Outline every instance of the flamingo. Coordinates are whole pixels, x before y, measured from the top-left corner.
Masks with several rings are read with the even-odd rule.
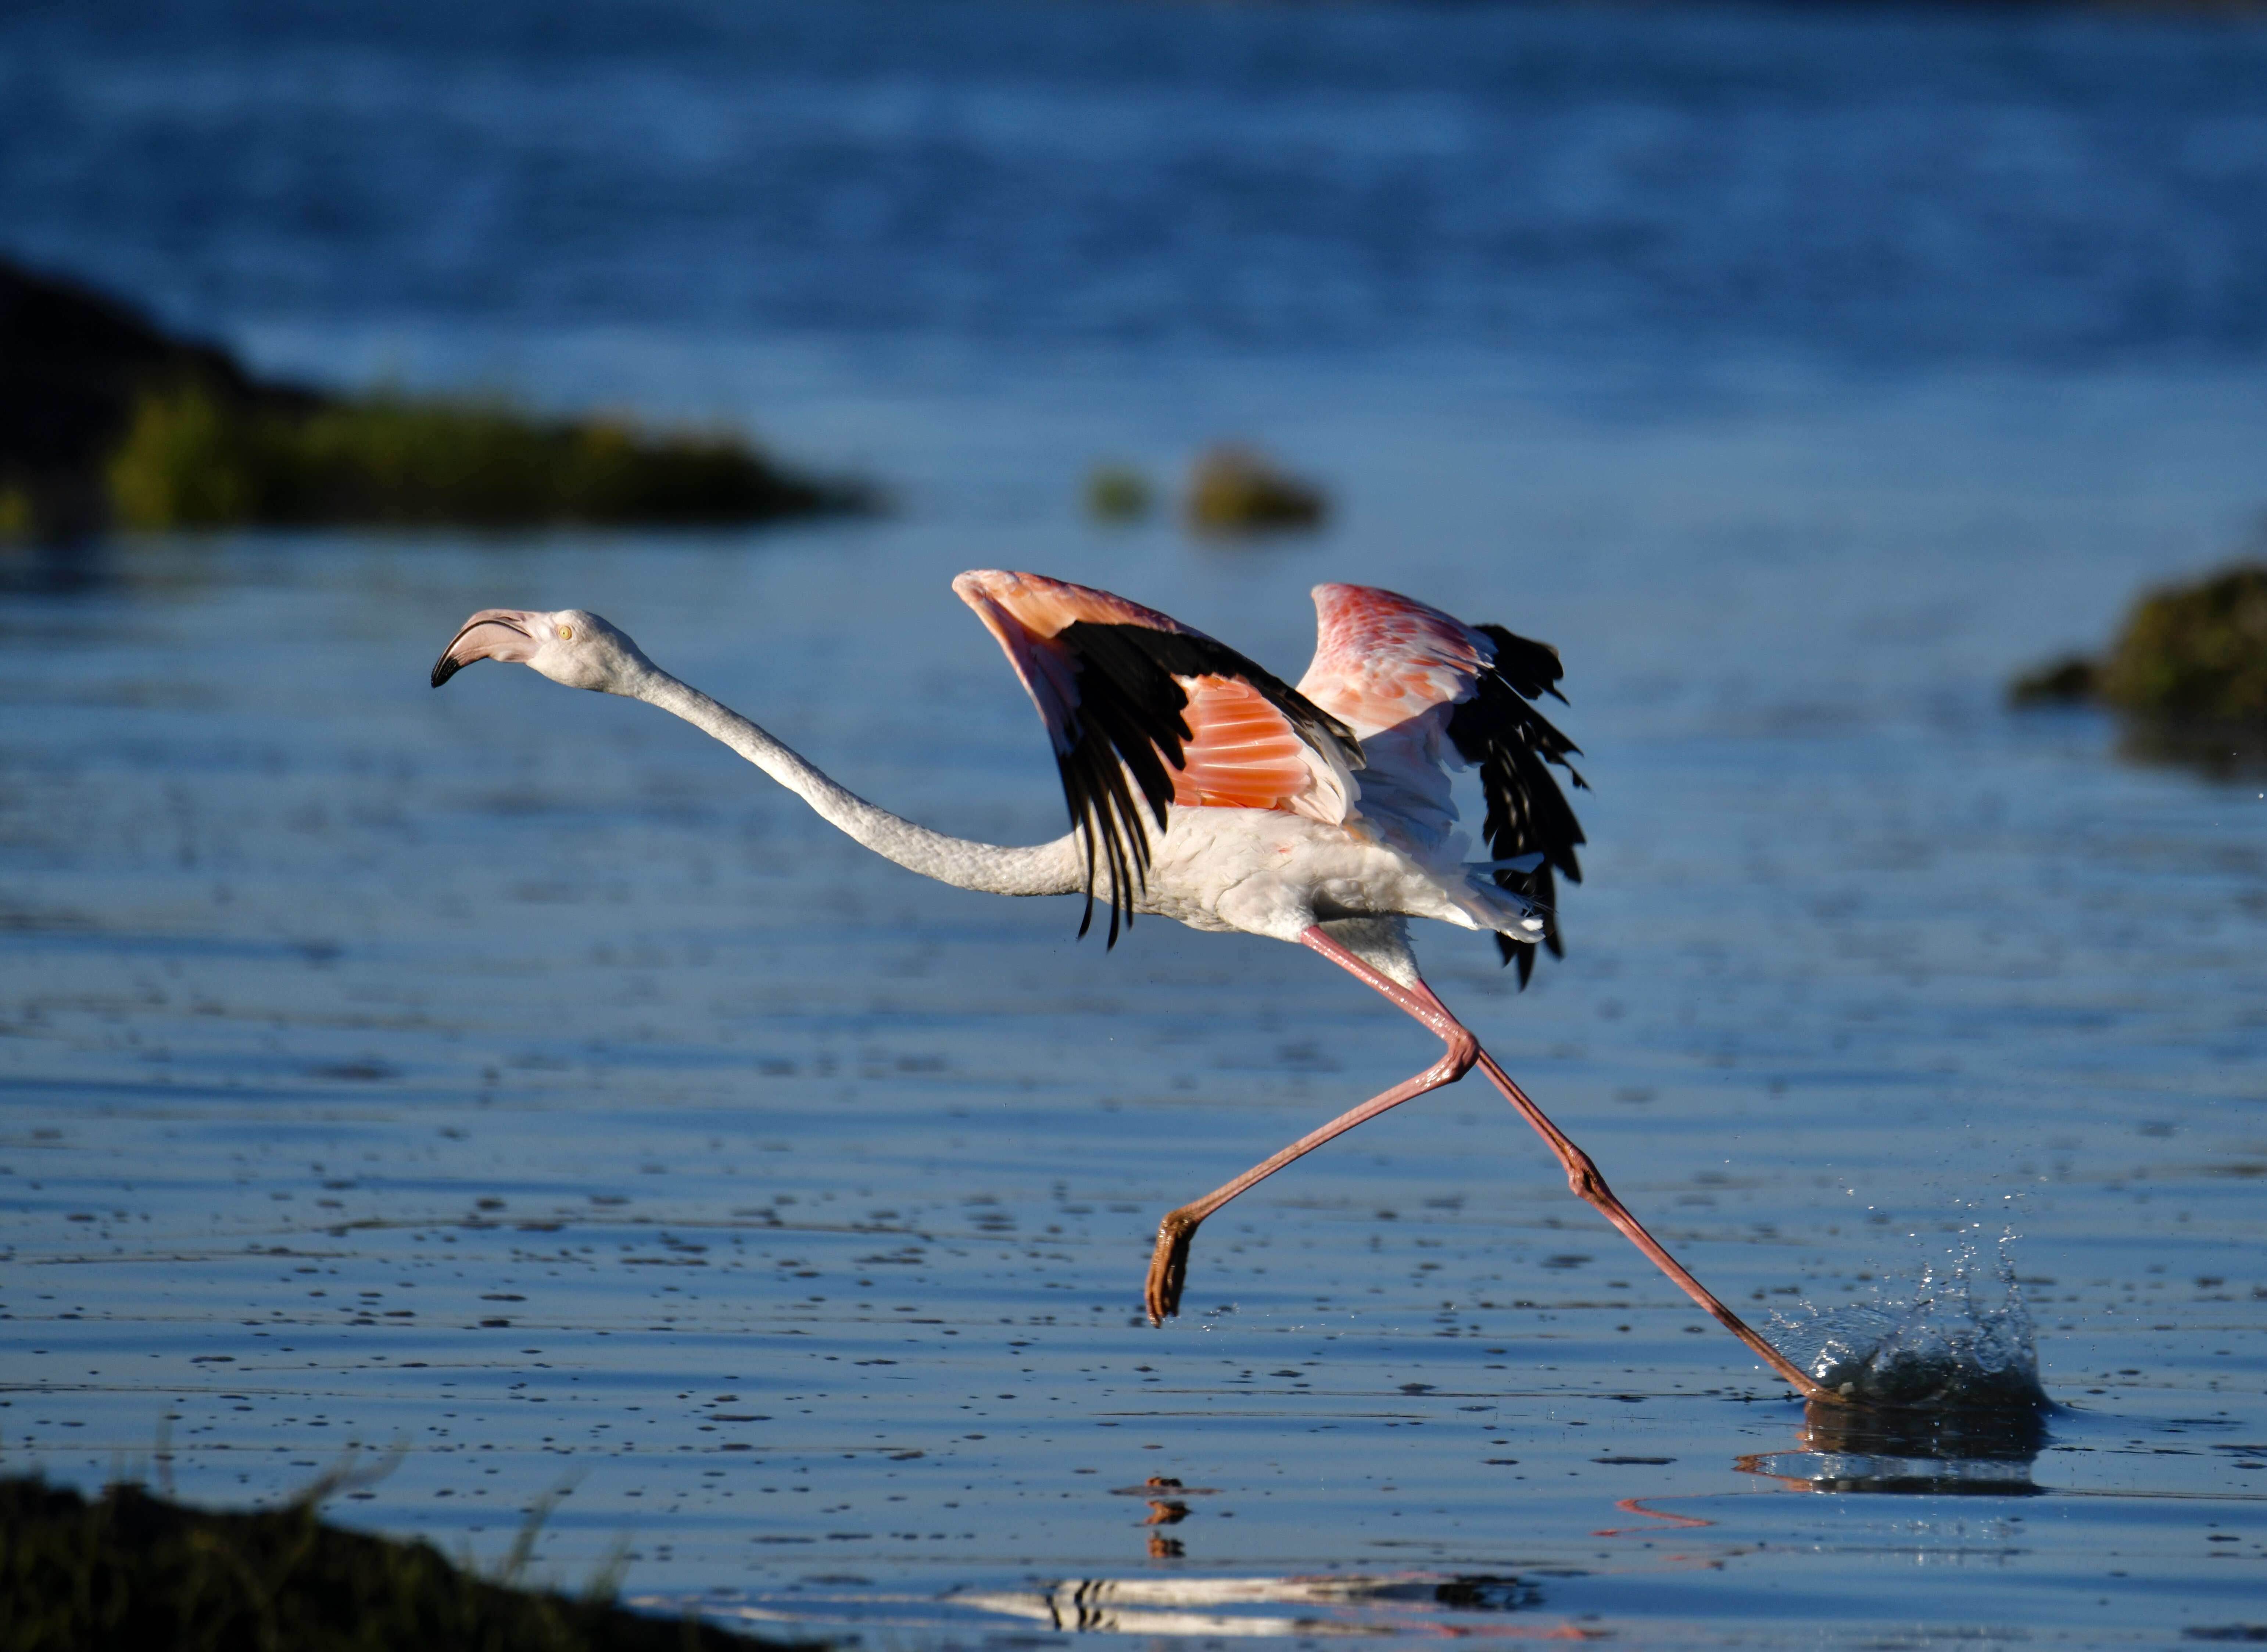
[[[1040,714],[1058,762],[1072,830],[1037,847],[1001,847],[939,834],[859,798],[750,720],[657,667],[623,631],[589,612],[484,609],[465,621],[432,669],[435,687],[481,658],[524,664],[559,684],[638,699],[685,720],[740,753],[854,839],[899,865],[960,888],[1012,895],[1083,895],[1082,937],[1103,903],[1111,947],[1138,914],[1169,917],[1202,931],[1256,935],[1306,947],[1355,977],[1439,1037],[1444,1054],[1419,1073],[1324,1124],[1161,1221],[1143,1293],[1152,1325],[1178,1314],[1199,1226],[1244,1192],[1356,1126],[1479,1068],[1551,1148],[1575,1194],[1596,1208],[1676,1284],[1807,1399],[1846,1404],[1754,1332],[1666,1251],[1614,1195],[1591,1158],[1545,1115],[1421,979],[1408,939],[1411,917],[1491,933],[1524,988],[1540,949],[1562,953],[1554,905],[1556,876],[1579,882],[1581,830],[1551,767],[1584,786],[1568,760],[1581,753],[1536,707],[1563,675],[1556,650],[1494,625],[1469,625],[1423,603],[1377,588],[1332,583],[1315,587],[1318,648],[1296,687],[1200,631],[1116,595],[1031,573],[982,569],[960,574],[952,587],[994,635]],[[1492,859],[1467,863],[1450,789],[1450,768],[1478,767]]]

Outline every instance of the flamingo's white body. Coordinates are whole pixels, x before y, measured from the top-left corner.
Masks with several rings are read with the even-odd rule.
[[[1392,592],[1350,585],[1318,586],[1319,648],[1296,689],[1203,634],[1111,594],[1031,575],[979,569],[958,576],[954,588],[995,635],[1042,715],[1061,771],[1074,829],[1052,843],[1014,848],[950,837],[905,820],[848,792],[759,726],[656,667],[624,633],[583,611],[485,610],[467,620],[434,668],[435,686],[481,657],[525,663],[558,683],[643,700],[709,732],[786,786],[846,833],[902,866],[963,888],[1018,895],[1082,893],[1107,901],[1111,942],[1136,913],[1302,944],[1346,968],[1441,1036],[1447,1051],[1431,1068],[1330,1122],[1162,1222],[1145,1295],[1153,1321],[1178,1311],[1192,1239],[1200,1222],[1251,1186],[1354,1126],[1479,1067],[1551,1145],[1576,1193],[1597,1208],[1667,1274],[1809,1399],[1838,1400],[1742,1323],[1662,1249],[1616,1199],[1588,1157],[1544,1116],[1422,981],[1406,940],[1410,917],[1492,932],[1525,983],[1539,945],[1559,950],[1552,899],[1554,872],[1578,878],[1581,831],[1545,765],[1565,767],[1574,748],[1533,708],[1560,676],[1556,651],[1494,627],[1474,627]],[[1447,769],[1469,764],[1481,770],[1493,860],[1467,862]]]
[[[1134,910],[1168,917],[1200,930],[1247,933],[1293,943],[1317,921],[1360,917],[1433,919],[1471,929],[1498,929],[1530,943],[1542,939],[1543,920],[1528,904],[1478,884],[1474,869],[1435,859],[1388,836],[1366,840],[1346,827],[1256,809],[1207,808],[1177,811],[1153,851],[1144,891],[1134,897]],[[1407,968],[1395,957],[1395,975]]]

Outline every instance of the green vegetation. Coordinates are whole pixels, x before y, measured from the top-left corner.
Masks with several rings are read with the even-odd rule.
[[[873,509],[870,488],[794,474],[731,436],[644,432],[615,420],[540,418],[502,403],[383,394],[350,398],[253,376],[224,349],[171,335],[127,304],[62,276],[38,273],[0,261],[0,543],[26,538],[67,544],[114,525],[156,531],[243,525],[423,524],[505,527],[562,523],[740,523],[811,512]]]
[[[2017,706],[2079,703],[2096,698],[2099,688],[2100,666],[2088,656],[2071,655],[2053,660],[2018,675],[2010,685],[2009,698]]]
[[[790,475],[737,441],[719,437],[647,434],[614,422],[539,419],[499,404],[462,403],[385,395],[299,410],[232,404],[195,382],[141,393],[105,474],[114,519],[121,525],[151,531],[253,524],[387,523],[503,526],[568,522],[598,524],[739,522],[818,510],[863,508],[873,503],[863,489]]]
[[[2080,657],[2057,661],[2017,678],[2010,691],[2016,704],[2097,700],[2117,709],[2158,723],[2267,727],[2267,566],[2245,564],[2191,584],[2164,587],[2145,594],[2134,606],[2108,654],[2098,662]]]
[[[0,483],[0,540],[29,538],[36,530],[39,519],[32,489],[19,482]]]
[[[1215,448],[1200,456],[1194,467],[1186,507],[1190,525],[1200,532],[1236,532],[1313,527],[1326,515],[1327,503],[1319,488],[1277,471],[1265,457],[1250,449],[1233,445]]]
[[[260,491],[260,461],[253,451],[254,433],[268,422],[261,415],[246,416],[225,407],[202,387],[187,387],[171,395],[145,393],[136,405],[124,444],[106,467],[114,514],[123,525],[157,530],[238,523],[252,518]]]
[[[2267,726],[2267,565],[2235,568],[2195,585],[2166,588],[2146,594],[2132,612],[2102,669],[2099,692],[2105,701],[2122,710],[2172,720]]]
[[[114,1485],[95,1501],[27,1479],[0,1479],[0,1643],[20,1652],[756,1652],[768,1644],[697,1623],[636,1616],[595,1597],[578,1600],[478,1578],[452,1565],[429,1546],[350,1533],[320,1523],[314,1505],[340,1481],[333,1476],[282,1509],[233,1515],[188,1509],[129,1485]],[[533,1524],[513,1553],[512,1570],[524,1565]]]
[[[1105,464],[1097,466],[1088,475],[1083,491],[1089,514],[1099,520],[1117,522],[1136,521],[1147,517],[1153,506],[1153,489],[1148,479],[1140,471],[1124,465]]]

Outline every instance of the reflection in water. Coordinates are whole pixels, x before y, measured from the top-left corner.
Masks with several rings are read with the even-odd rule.
[[[1794,1489],[1853,1493],[2012,1495],[2037,1494],[2030,1467],[2048,1435],[2043,1416],[2038,1409],[1857,1412],[1814,1405],[1808,1407],[1795,1451],[1742,1456],[1735,1464],[1741,1471],[1776,1479]]]
[[[101,588],[116,581],[115,562],[103,541],[91,535],[71,535],[55,538],[13,540],[0,535],[0,594],[47,594],[72,593]]]
[[[1151,1476],[1142,1487],[1121,1488],[1117,1494],[1146,1496],[1148,1513],[1140,1524],[1144,1528],[1175,1525],[1188,1518],[1191,1512],[1188,1503],[1178,1495],[1164,1495],[1168,1493],[1199,1495],[1213,1494],[1210,1487],[1186,1488],[1177,1477]],[[1147,1541],[1147,1555],[1152,1559],[1179,1559],[1186,1557],[1183,1540],[1152,1531]]]
[[[910,1604],[965,1615],[972,1628],[999,1627],[1001,1618],[1060,1633],[1309,1638],[1382,1637],[1415,1634],[1457,1638],[1589,1639],[1600,1632],[1525,1618],[1544,1603],[1537,1586],[1514,1575],[1400,1573],[1383,1575],[1105,1578],[1073,1580],[1022,1590],[969,1590],[921,1600],[869,1593],[832,1595],[803,1588],[789,1595],[739,1595],[719,1591],[692,1597],[645,1596],[628,1603],[645,1612],[692,1612],[723,1626],[789,1624],[803,1627],[834,1618],[872,1628]]]
[[[1177,1477],[1152,1476],[1143,1485],[1119,1488],[1111,1494],[1141,1497],[1147,1501],[1148,1512],[1140,1524],[1143,1529],[1175,1525],[1187,1519],[1192,1513],[1185,1497],[1215,1495],[1212,1487],[1186,1487]],[[1152,1530],[1147,1540],[1147,1555],[1152,1559],[1182,1559],[1186,1555],[1184,1541]]]
[[[2146,766],[2184,768],[2218,783],[2234,783],[2267,778],[2267,731],[2240,725],[2209,723],[2183,723],[2135,718],[2121,720],[2117,753],[2125,760]]]
[[[1539,1591],[1516,1577],[1401,1575],[1384,1577],[1081,1579],[1039,1590],[965,1594],[954,1597],[963,1604],[1073,1632],[1255,1636],[1393,1634],[1423,1627],[1445,1630],[1466,1615],[1504,1613],[1540,1605]],[[1486,1628],[1466,1625],[1466,1634]]]
[[[1147,1500],[1150,1513],[1141,1524],[1148,1526],[1176,1524],[1188,1517],[1190,1511],[1185,1496],[1214,1494],[1212,1487],[1188,1488],[1177,1477],[1151,1476],[1142,1486],[1121,1488],[1112,1494],[1139,1496]]]
[[[1652,1527],[1607,1528],[1596,1531],[1591,1535],[1603,1538],[1633,1536],[1649,1537],[1665,1531],[1706,1528],[1717,1524],[1708,1519],[1658,1509],[1647,1506],[1647,1499],[1632,1497],[1616,1501],[1614,1507],[1619,1512],[1640,1516],[1665,1524]],[[1738,1465],[1745,1468],[1750,1461],[1757,1459],[1742,1458]]]

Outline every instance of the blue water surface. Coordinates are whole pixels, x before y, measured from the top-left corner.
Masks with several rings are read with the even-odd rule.
[[[888,516],[753,532],[232,534],[123,540],[69,560],[0,550],[0,1461],[84,1485],[136,1472],[220,1505],[286,1496],[348,1454],[391,1472],[339,1491],[339,1516],[495,1560],[551,1492],[536,1570],[576,1585],[620,1554],[629,1597],[771,1630],[937,1647],[1121,1631],[1175,1640],[1597,1636],[1648,1645],[2154,1644],[2266,1626],[2267,778],[2241,742],[2172,763],[2088,712],[2009,713],[2010,672],[2106,635],[2131,592],[2253,544],[2267,481],[2267,30],[2252,19],[2035,9],[497,4],[81,5],[0,18],[0,217],[10,253],[105,284],[277,371],[727,424],[890,488]],[[721,748],[649,711],[484,664],[434,694],[423,675],[462,616],[485,605],[586,606],[881,803],[950,831],[1025,842],[1060,830],[1060,796],[1031,709],[947,580],[977,565],[1035,568],[1126,592],[1297,675],[1317,580],[1381,582],[1559,644],[1585,769],[1586,879],[1564,901],[1570,955],[1522,995],[1475,936],[1420,936],[1428,976],[1676,1252],[1744,1312],[1839,1308],[2009,1238],[2054,1410],[2036,1432],[1867,1435],[1803,1413],[1581,1205],[1501,1103],[1470,1084],[1414,1103],[1266,1185],[1205,1229],[1182,1320],[1147,1329],[1137,1289],[1156,1216],[1435,1055],[1422,1032],[1302,952],[1145,921],[1113,952],[1075,941],[1076,904],[969,896],[875,862]],[[1192,453],[1223,437],[1258,441],[1332,496],[1318,534],[1228,543],[1184,533],[1169,507]],[[1082,519],[1080,479],[1104,459],[1156,477],[1169,508],[1127,527]]]

